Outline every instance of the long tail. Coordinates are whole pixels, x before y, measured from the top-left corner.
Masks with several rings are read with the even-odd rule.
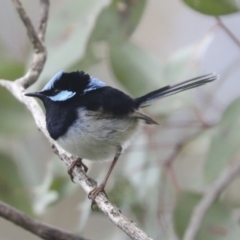
[[[218,75],[211,73],[212,74],[208,74],[194,78],[191,79],[174,85],[169,85],[149,93],[141,97],[134,99],[136,108],[139,108],[147,106],[152,102],[159,99],[187,90],[193,88],[200,86],[218,79]]]

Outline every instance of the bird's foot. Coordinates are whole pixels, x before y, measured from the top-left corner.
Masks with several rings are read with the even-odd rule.
[[[88,167],[83,163],[81,158],[77,158],[76,160],[72,162],[70,166],[68,168],[68,174],[69,174],[72,181],[74,182],[73,179],[73,173],[72,175],[74,167],[82,167],[85,173],[86,172],[88,171]]]
[[[89,192],[88,197],[88,198],[92,200],[91,207],[92,211],[93,210],[93,206],[96,204],[95,199],[100,192],[102,192],[106,195],[107,199],[108,197],[104,189],[106,184],[104,183],[101,184],[97,187],[93,189],[93,190]]]

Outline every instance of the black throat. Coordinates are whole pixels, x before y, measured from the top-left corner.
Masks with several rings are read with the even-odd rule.
[[[60,102],[54,102],[50,100],[46,99],[43,101],[46,111],[46,123],[47,129],[51,137],[55,140],[62,136],[67,132],[69,127],[77,120],[77,112],[74,107],[69,101],[65,102],[66,101]]]

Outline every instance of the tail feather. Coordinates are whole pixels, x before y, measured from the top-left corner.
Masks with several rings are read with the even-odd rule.
[[[187,80],[177,84],[173,85],[169,85],[149,93],[141,97],[135,99],[136,108],[144,107],[149,105],[150,103],[154,101],[183,91],[200,86],[218,79],[218,75],[211,73],[212,74],[208,74]]]

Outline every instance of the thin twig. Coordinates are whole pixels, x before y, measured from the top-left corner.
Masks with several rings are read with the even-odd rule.
[[[228,29],[226,25],[222,22],[220,17],[216,17],[216,19],[218,23],[222,28],[229,36],[237,45],[240,49],[240,42],[234,34]]]
[[[194,240],[201,225],[204,217],[206,213],[211,206],[217,199],[219,196],[234,179],[239,176],[240,172],[240,161],[229,166],[225,169],[223,171],[219,176],[207,189],[203,197],[200,202],[194,209],[188,226],[185,232],[185,234],[183,240]]]
[[[0,203],[0,216],[5,219],[11,222],[32,233],[40,237],[45,240],[88,240],[85,238],[83,238],[62,230],[49,225],[42,223],[41,222],[31,218],[26,215],[18,210],[12,207],[5,203],[1,202]]]
[[[169,167],[171,166],[173,162],[177,157],[184,147],[192,138],[191,139],[185,140],[177,144],[176,145],[172,153],[163,161],[163,165],[168,168]]]
[[[27,15],[24,8],[19,0],[12,0],[15,5],[16,9],[17,10],[20,17],[25,26],[30,40],[32,44],[35,51],[39,51],[43,52],[44,50],[44,48],[42,42],[39,38],[37,34],[31,21]],[[47,0],[46,2],[48,2]]]
[[[20,17],[26,28],[28,35],[33,47],[34,53],[32,62],[29,69],[25,75],[21,78],[17,80],[24,88],[26,88],[30,86],[37,81],[43,69],[46,60],[47,54],[45,47],[43,42],[46,30],[48,16],[49,10],[49,0],[40,0],[40,21],[37,33],[33,25],[21,3],[19,0],[12,0],[15,5],[15,6]]]
[[[49,9],[49,1],[47,0],[40,0],[40,20],[38,28],[38,35],[39,39],[43,42],[45,38],[45,36],[47,24]]]

